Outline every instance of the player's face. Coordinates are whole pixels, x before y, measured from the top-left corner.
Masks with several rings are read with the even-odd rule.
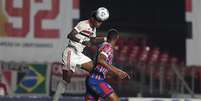
[[[103,22],[101,22],[94,20],[94,25],[97,29],[98,28],[102,25]]]

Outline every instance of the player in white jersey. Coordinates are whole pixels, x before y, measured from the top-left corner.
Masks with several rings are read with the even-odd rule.
[[[62,57],[62,61],[64,65],[63,68],[63,80],[60,81],[57,86],[57,89],[53,98],[53,101],[58,101],[58,100],[61,95],[61,94],[65,92],[65,88],[68,83],[70,83],[71,78],[74,72],[80,67],[85,70],[89,72],[91,71],[93,67],[93,63],[91,59],[82,53],[84,48],[87,46],[91,46],[93,43],[106,41],[106,37],[96,37],[96,28],[99,28],[103,22],[107,20],[109,17],[109,13],[107,9],[103,7],[101,7],[96,10],[97,11],[92,12],[92,14],[90,18],[86,20],[80,21],[68,35],[67,38],[69,39],[69,43],[67,47],[63,52]]]

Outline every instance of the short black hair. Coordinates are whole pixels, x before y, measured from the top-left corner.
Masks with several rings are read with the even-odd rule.
[[[96,14],[97,16],[97,11],[95,10],[91,12],[91,16],[89,16],[99,22],[104,22],[100,20],[102,19],[97,18]]]
[[[92,11],[90,17],[95,18],[96,16],[96,11],[94,11],[96,10]]]
[[[110,42],[115,39],[118,38],[119,34],[119,32],[115,29],[113,28],[109,30],[108,33],[107,37],[107,41]]]

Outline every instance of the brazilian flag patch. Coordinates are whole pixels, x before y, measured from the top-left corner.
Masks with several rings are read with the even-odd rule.
[[[46,73],[47,75],[47,64],[28,64],[26,70],[22,72],[18,72],[17,75],[17,82],[16,87],[17,85],[15,92],[17,94],[25,94],[23,93],[30,94],[43,94],[47,93],[46,90],[47,92],[46,87],[46,85],[47,81],[46,83],[47,78]]]

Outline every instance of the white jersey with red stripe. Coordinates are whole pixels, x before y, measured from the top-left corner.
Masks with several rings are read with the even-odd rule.
[[[84,21],[80,21],[74,28],[78,33],[76,36],[76,38],[80,39],[84,41],[89,41],[90,39],[90,37],[96,37],[96,30],[95,26],[93,29],[90,25],[90,24],[89,20],[82,20]],[[86,46],[78,42],[77,42],[70,40],[69,39],[69,44],[75,47],[78,52],[83,52],[83,50]]]

